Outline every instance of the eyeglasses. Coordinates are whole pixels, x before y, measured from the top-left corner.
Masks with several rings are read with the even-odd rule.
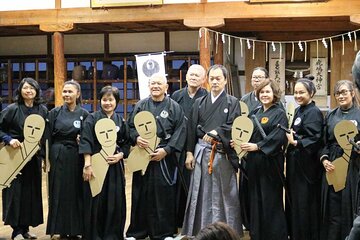
[[[352,92],[352,90],[349,90],[345,89],[340,91],[335,92],[334,96],[337,97],[339,97],[341,94],[341,96],[345,96],[350,92]]]
[[[252,79],[262,80],[265,79],[265,76],[252,76]]]

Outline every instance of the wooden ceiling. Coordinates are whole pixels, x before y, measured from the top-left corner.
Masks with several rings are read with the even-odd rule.
[[[225,26],[212,29],[217,31],[245,37],[255,37],[266,40],[302,40],[332,36],[338,34],[358,29],[360,27],[351,23],[349,17],[311,17],[307,18],[297,18],[247,19],[225,19]],[[127,33],[150,32],[181,31],[195,30],[184,25],[182,20],[172,20],[170,21],[133,22],[109,23],[80,23],[75,25],[73,30],[66,32],[66,34],[83,34],[106,33]],[[39,29],[39,25],[31,25],[29,26],[0,26],[0,36],[14,36],[37,35],[44,35],[45,33]]]
[[[184,19],[209,19],[218,18],[224,20],[225,24],[219,28],[211,28],[214,30],[238,36],[249,37],[265,40],[304,40],[331,36],[358,29],[360,26],[353,23],[354,16],[359,16],[360,24],[360,0],[347,0],[347,5],[341,0],[329,0],[321,3],[266,4],[250,4],[242,2],[211,3],[199,4],[182,4],[166,5],[158,7],[138,7],[107,9],[92,9],[88,8],[70,9],[36,10],[13,12],[0,12],[0,36],[19,36],[52,34],[40,30],[39,25],[57,26],[70,23],[72,27],[65,34],[121,33],[154,32],[183,31],[195,30],[184,25]]]

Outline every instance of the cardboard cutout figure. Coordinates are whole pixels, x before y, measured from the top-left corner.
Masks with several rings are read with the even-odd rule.
[[[247,117],[249,114],[249,109],[246,103],[242,101],[239,101],[241,110],[241,116],[243,116]]]
[[[326,172],[326,177],[329,185],[333,185],[335,192],[337,192],[345,188],[345,186],[349,162],[352,149],[352,145],[350,144],[348,139],[352,139],[358,134],[358,130],[352,121],[347,120],[343,120],[336,124],[334,130],[334,134],[339,145],[343,148],[344,152],[342,156],[334,160],[332,163],[335,167],[335,170],[331,172]]]
[[[102,189],[104,182],[109,166],[106,159],[110,154],[110,156],[114,154],[116,149],[116,141],[117,137],[116,126],[113,120],[106,118],[98,120],[95,126],[95,132],[98,142],[103,146],[99,153],[97,153],[91,156],[93,173],[94,177],[89,181],[90,186],[92,195],[94,197],[100,193]]]
[[[24,140],[19,148],[14,148],[8,145],[4,147],[0,150],[0,189],[4,188],[9,187],[11,183],[16,177],[22,169],[31,159],[40,148],[39,141],[41,140],[45,127],[45,122],[43,118],[39,115],[35,114],[31,114],[25,119],[23,132],[24,136]]]
[[[151,158],[150,153],[154,152],[157,147],[159,143],[158,138],[156,134],[157,132],[157,128],[156,121],[152,113],[145,111],[141,111],[135,115],[134,120],[135,127],[140,137],[141,137],[149,141],[149,147],[145,148],[141,148],[138,146],[133,147],[128,157],[127,161],[127,165],[131,173],[132,172],[142,170],[142,174],[144,174]]]
[[[243,157],[246,152],[241,149],[240,145],[249,141],[252,135],[254,126],[253,127],[253,123],[249,118],[242,115],[236,118],[235,119],[232,126],[232,140],[233,140],[235,144],[234,148],[240,160]]]
[[[295,107],[293,103],[294,102],[290,102],[287,104],[287,108],[286,110],[289,126],[287,127],[291,128],[293,121],[295,113]]]

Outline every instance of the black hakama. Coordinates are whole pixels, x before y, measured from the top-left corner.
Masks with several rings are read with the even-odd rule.
[[[254,113],[267,136],[264,139],[255,123],[254,124],[254,130],[251,138],[249,142],[257,144],[260,150],[247,153],[247,165],[248,185],[250,205],[250,235],[252,240],[283,240],[288,239],[286,220],[283,204],[284,168],[284,158],[283,147],[287,141],[285,132],[277,128],[278,123],[286,127],[288,123],[286,113],[280,105],[274,104],[264,112],[263,107],[257,109]]]
[[[333,240],[344,239],[349,233],[351,229],[353,221],[358,214],[358,205],[357,201],[358,195],[359,169],[359,155],[354,151],[352,151],[349,163],[345,187],[342,191],[335,192],[332,186],[329,186],[327,182],[324,167],[323,170],[323,174],[321,190],[321,231],[320,240]],[[342,111],[339,107],[333,110],[325,117],[325,128],[324,132],[325,136],[325,146],[322,151],[321,155],[328,155],[329,161],[333,161],[337,158],[343,155],[343,150],[337,143],[334,133],[334,128],[337,123],[342,120],[350,120],[356,122],[357,128],[360,129],[360,110],[355,105],[348,110]]]
[[[84,182],[84,227],[85,229],[84,236],[86,240],[115,240],[124,239],[124,229],[126,217],[125,179],[124,174],[124,166],[123,161],[119,161],[118,163],[110,165],[101,191],[97,196],[92,197],[89,182]],[[97,121],[104,118],[107,118],[106,114],[100,110],[89,115],[85,120],[80,140],[79,149],[80,154],[88,154],[93,155],[100,152],[101,146],[96,137],[94,128]],[[128,139],[128,128],[121,116],[115,113],[111,118],[115,123],[118,129],[117,136],[117,152],[124,152],[124,159],[128,153],[128,147],[127,143]]]
[[[46,136],[49,141],[49,146],[50,154],[49,158],[50,162],[49,183],[49,209],[46,233],[50,235],[58,234],[74,236],[83,234],[83,180],[82,175],[84,162],[83,157],[79,155],[77,137],[80,132],[83,121],[87,116],[89,112],[77,105],[74,111],[69,111],[67,106],[64,105],[53,109],[49,112]]]
[[[158,148],[163,148],[167,153],[166,157],[160,161],[150,161],[150,162],[144,175],[139,171],[133,173],[131,216],[131,221],[126,235],[129,237],[144,238],[148,236],[152,239],[163,239],[166,237],[171,237],[177,232],[176,215],[176,189],[178,160],[175,153],[180,153],[183,148],[185,140],[185,119],[183,111],[179,105],[173,100],[166,96],[162,102],[155,102],[149,97],[138,102],[135,106],[133,111],[129,116],[128,120],[131,138],[135,145],[138,134],[134,125],[134,118],[137,113],[141,111],[150,111],[157,119],[157,136],[161,139]],[[167,134],[171,138],[166,138]]]
[[[188,189],[190,184],[191,173],[192,172],[185,167],[186,153],[186,148],[180,153],[179,164],[181,166],[181,170],[184,177],[185,183],[182,183],[180,178],[178,178],[177,187],[177,221],[178,227],[182,227],[187,197],[187,193],[185,192],[183,184],[186,184],[186,189]],[[188,93],[188,87],[185,87],[174,92],[170,97],[177,102],[182,108],[184,112],[186,119],[189,119],[192,107],[196,99],[203,96],[207,94],[207,90],[203,88],[199,88],[195,95],[191,98]]]
[[[318,240],[320,230],[319,223],[320,217],[319,213],[320,205],[320,181],[321,171],[318,152],[322,145],[322,136],[323,116],[319,108],[316,107],[314,101],[307,105],[298,107],[295,112],[292,128],[299,137],[294,139],[298,141],[296,146],[290,144],[287,150],[286,165],[286,175],[289,200],[286,201],[286,213],[288,222],[290,238],[294,240]]]
[[[3,189],[3,194],[2,198],[3,204],[3,220],[6,225],[11,225],[13,229],[22,228],[35,227],[43,223],[43,209],[42,202],[41,179],[42,175],[41,170],[41,161],[43,157],[38,154],[36,154],[25,166],[20,172],[16,179],[14,179],[9,188]],[[21,142],[24,142],[23,130],[25,119],[31,114],[39,114],[45,119],[48,111],[44,105],[35,105],[30,108],[22,104],[15,103],[10,105],[1,112],[0,119],[0,138],[4,139],[5,136],[9,136],[13,139],[17,139]],[[22,232],[23,235],[26,232]]]

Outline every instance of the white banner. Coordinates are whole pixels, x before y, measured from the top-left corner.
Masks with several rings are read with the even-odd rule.
[[[165,77],[165,68],[164,53],[158,53],[160,54],[139,55],[135,55],[136,57],[137,69],[138,79],[139,89],[140,99],[143,99],[149,96],[150,92],[149,91],[148,84],[150,77],[154,74],[158,74],[156,73],[163,74]]]

